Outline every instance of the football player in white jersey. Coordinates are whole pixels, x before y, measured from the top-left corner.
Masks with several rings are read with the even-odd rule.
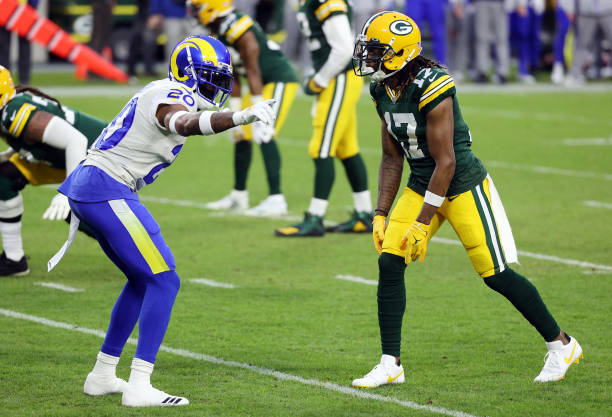
[[[267,100],[238,112],[218,112],[230,93],[233,81],[229,52],[218,40],[205,36],[191,36],[178,43],[170,56],[169,78],[152,82],[135,95],[104,130],[90,149],[84,162],[76,168],[58,190],[67,196],[74,215],[68,242],[49,263],[49,270],[60,260],[74,237],[75,226],[80,221],[91,227],[104,252],[127,277],[127,282],[112,311],[110,325],[93,369],[86,379],[83,392],[94,396],[122,392],[122,404],[128,406],[176,406],[189,404],[185,397],[170,395],[153,387],[150,382],[156,356],[167,328],[173,304],[180,285],[172,253],[166,244],[157,224],[144,205],[139,202],[137,191],[155,180],[165,168],[172,164],[189,135],[210,135],[238,126],[258,121],[274,125],[274,100]],[[116,377],[115,370],[124,346],[137,321],[139,325],[139,337],[128,383]]]

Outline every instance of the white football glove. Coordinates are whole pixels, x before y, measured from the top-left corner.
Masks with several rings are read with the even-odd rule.
[[[234,143],[239,141],[244,140],[245,135],[244,131],[241,126],[237,126],[231,129],[230,130],[230,138]]]
[[[65,220],[70,212],[70,208],[69,204],[68,199],[64,194],[59,193],[53,197],[50,205],[44,213],[42,218],[48,220]]]
[[[257,121],[251,125],[253,134],[253,138],[256,143],[260,145],[264,142],[264,144],[270,142],[274,136],[275,132],[274,124],[265,124],[261,121]]]
[[[276,115],[274,111],[274,106],[277,101],[276,99],[269,99],[253,105],[243,110],[234,113],[232,118],[235,125],[243,125],[252,123],[256,121],[262,121],[264,124],[273,125],[276,119]]]

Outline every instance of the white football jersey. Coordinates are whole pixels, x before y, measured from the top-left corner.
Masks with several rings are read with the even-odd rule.
[[[135,192],[154,181],[164,169],[173,163],[187,138],[169,131],[159,123],[155,115],[160,104],[183,104],[191,112],[198,112],[196,94],[182,84],[167,79],[151,82],[136,94],[131,99],[94,142],[88,151],[84,165],[96,166],[118,181],[126,185]]]

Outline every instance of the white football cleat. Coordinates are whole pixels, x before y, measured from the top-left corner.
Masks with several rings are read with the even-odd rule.
[[[576,339],[568,336],[570,339],[570,343],[565,345],[560,341],[546,342],[548,351],[545,357],[545,364],[539,375],[534,380],[534,382],[545,382],[558,381],[563,379],[569,367],[574,363],[579,363],[579,359],[583,357],[582,348]]]
[[[248,190],[242,190],[240,191],[236,190],[232,190],[230,194],[217,201],[208,203],[206,204],[206,208],[214,210],[233,210],[241,212],[248,209]]]
[[[127,385],[126,381],[120,378],[113,376],[98,375],[91,371],[88,375],[84,384],[84,393],[93,396],[99,396],[117,393],[122,393]]]
[[[554,62],[553,67],[551,74],[551,80],[553,84],[560,85],[563,83],[565,77],[563,64],[559,62]]]
[[[273,194],[275,195],[270,195],[265,199],[261,203],[254,207],[245,211],[245,215],[252,216],[284,216],[288,214],[288,209],[286,201],[283,194]]]
[[[401,364],[396,366],[396,360],[394,356],[383,354],[380,363],[375,366],[372,370],[362,378],[354,379],[351,386],[362,388],[374,388],[386,384],[399,384],[405,382],[404,370]]]
[[[155,407],[178,406],[188,405],[189,403],[188,399],[178,396],[173,396],[155,388],[151,385],[141,385],[127,384],[122,397],[122,405],[134,407]]]

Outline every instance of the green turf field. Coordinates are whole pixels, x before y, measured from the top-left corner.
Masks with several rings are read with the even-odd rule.
[[[279,141],[283,158],[283,183],[292,219],[261,219],[213,213],[200,206],[223,196],[232,188],[232,143],[224,136],[190,139],[174,165],[141,194],[175,255],[182,286],[151,382],[171,394],[185,395],[192,402],[188,407],[170,410],[122,408],[120,395],[96,398],[82,394],[83,381],[93,365],[116,298],[125,280],[92,239],[80,234],[68,254],[52,273],[46,273],[46,262],[66,240],[67,224],[42,221],[41,216],[54,194],[54,189],[27,187],[24,192],[23,238],[32,273],[24,278],[1,278],[0,325],[0,416],[188,415],[193,416],[426,416],[597,416],[612,415],[611,327],[612,295],[612,92],[512,93],[460,94],[459,99],[473,136],[473,149],[489,169],[504,202],[520,252],[518,271],[531,279],[564,330],[578,338],[584,350],[584,359],[561,382],[541,385],[531,382],[541,369],[546,348],[538,334],[506,300],[483,285],[448,225],[442,227],[422,263],[407,267],[407,302],[402,347],[406,384],[363,391],[350,388],[351,380],[368,372],[380,358],[375,285],[378,259],[369,235],[339,236],[288,240],[275,237],[272,231],[301,217],[312,195],[313,165],[306,152],[310,131],[310,98],[298,96]],[[359,137],[375,198],[379,158],[380,124],[368,97],[363,97],[359,106]],[[62,102],[103,118],[112,119],[132,92],[127,86],[125,98],[57,96]],[[341,164],[337,163],[335,183],[326,220],[345,221],[353,201]],[[266,196],[266,188],[260,152],[255,151],[249,185],[252,206]],[[134,346],[128,344],[118,368],[118,375],[127,379]],[[216,288],[191,281],[197,277],[231,285]],[[52,282],[80,290],[74,293],[39,285]],[[360,277],[367,283],[343,280],[337,276]]]

